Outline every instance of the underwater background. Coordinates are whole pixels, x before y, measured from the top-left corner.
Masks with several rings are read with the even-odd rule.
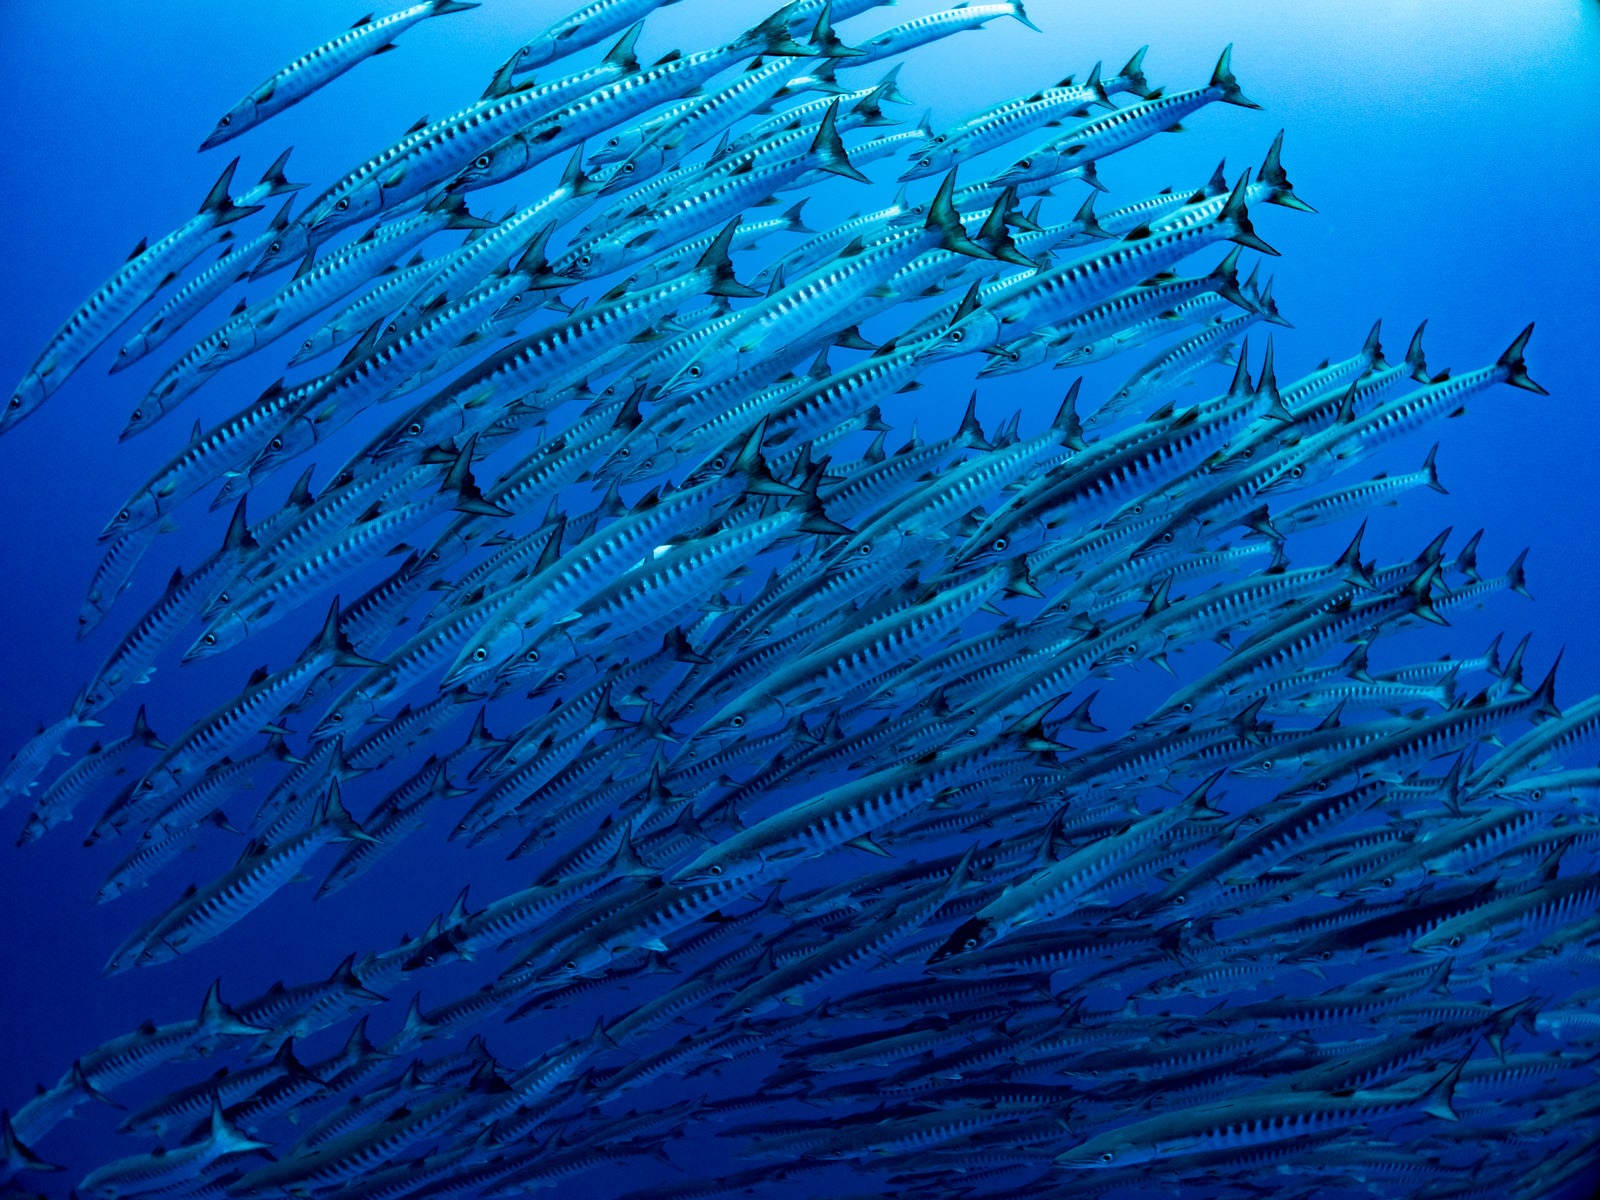
[[[1424,318],[1430,368],[1485,364],[1531,320],[1530,372],[1550,395],[1500,388],[1472,399],[1467,414],[1385,447],[1353,476],[1415,470],[1435,439],[1445,496],[1422,488],[1372,515],[1364,549],[1384,563],[1409,556],[1447,525],[1461,538],[1482,527],[1481,563],[1498,571],[1525,547],[1532,601],[1505,592],[1450,616],[1450,629],[1407,629],[1405,661],[1478,651],[1497,634],[1531,634],[1535,681],[1560,649],[1562,704],[1600,687],[1600,640],[1594,632],[1600,494],[1592,484],[1600,431],[1593,386],[1599,252],[1591,211],[1600,182],[1600,5],[1567,0],[1439,5],[1428,0],[1102,4],[1029,0],[1037,32],[1007,18],[913,51],[898,84],[935,128],[1103,61],[1111,68],[1146,43],[1152,84],[1199,87],[1224,44],[1256,112],[1218,104],[1103,163],[1100,208],[1202,183],[1224,155],[1233,173],[1256,162],[1279,129],[1294,187],[1316,216],[1262,206],[1255,227],[1283,256],[1264,263],[1289,330],[1274,330],[1280,381],[1354,352],[1380,316],[1391,361]],[[439,116],[473,99],[505,55],[568,10],[549,0],[498,0],[407,32],[397,52],[380,56],[221,151],[194,152],[214,121],[247,87],[363,14],[360,6],[293,0],[253,5],[166,0],[154,5],[14,0],[0,8],[0,110],[8,114],[0,187],[7,241],[0,374],[19,378],[55,328],[135,245],[188,217],[234,152],[243,184],[292,144],[287,174],[313,193],[425,114]],[[528,883],[526,865],[443,839],[444,821],[396,849],[361,885],[314,903],[314,886],[290,887],[225,937],[157,968],[103,976],[105,958],[184,884],[226,870],[239,844],[211,837],[147,890],[110,906],[94,904],[96,885],[124,848],[79,845],[96,805],[54,836],[15,847],[30,801],[18,796],[0,814],[0,912],[5,918],[0,1107],[14,1111],[89,1048],[138,1025],[190,1017],[214,978],[234,1003],[274,983],[322,979],[345,955],[389,947],[445,911],[466,881],[477,904]],[[182,334],[161,354],[111,377],[103,349],[39,412],[0,439],[4,635],[0,643],[0,759],[66,711],[121,629],[159,595],[172,566],[200,560],[222,540],[228,512],[186,507],[100,631],[75,641],[77,609],[100,555],[96,537],[109,515],[189,433],[233,412],[284,373],[282,354],[266,353],[232,368],[159,428],[119,445],[122,422],[168,358],[193,340]],[[316,632],[322,600],[225,657],[178,667],[175,654],[106,718],[107,736],[122,734],[140,703],[163,736],[237,692],[250,667],[289,662]],[[90,1103],[34,1150],[68,1172],[22,1178],[26,1188],[59,1197],[91,1166],[150,1147],[113,1132],[119,1114]],[[720,44],[766,14],[752,0],[683,0],[649,15],[639,59]],[[978,363],[968,357],[932,368],[922,389],[884,404],[892,445],[912,426],[942,437],[960,421]],[[988,430],[1019,408],[1027,431],[1048,422],[1072,373],[1039,369],[977,383],[978,411]],[[584,995],[529,1022],[482,1027],[505,1062],[588,1030],[607,1005]],[[556,1185],[560,1196],[607,1197],[690,1178],[646,1156],[607,1164]],[[1122,673],[1094,716],[1111,729],[1127,726],[1173,690],[1172,678],[1144,663]],[[719,1078],[663,1079],[616,1110],[748,1092],[766,1071],[735,1062]],[[812,189],[812,227],[888,201],[895,161],[864,169],[878,183],[867,200],[838,179]],[[736,1144],[701,1125],[668,1150],[698,1178],[749,1169]],[[761,1197],[880,1193],[875,1178],[835,1173],[752,1185]],[[529,202],[560,175],[557,162],[468,202],[477,213]],[[1297,539],[1295,566],[1332,560],[1352,533],[1349,521]],[[907,3],[839,23],[848,44],[936,6]],[[1117,385],[1152,349],[1086,371],[1084,395]],[[847,854],[812,870],[811,883],[841,882],[881,861]],[[414,986],[400,985],[371,1020],[374,1034],[397,1027]],[[195,337],[216,325],[240,293],[254,301],[276,284],[249,282],[193,324]],[[1439,1179],[1381,1181],[1370,1195],[1447,1195]],[[1212,364],[1179,391],[1179,401],[1225,388],[1230,368]],[[1319,983],[1299,974],[1261,996],[1340,985],[1340,962]],[[275,477],[250,501],[256,518],[282,500],[289,478]],[[420,987],[433,1003],[468,986],[466,973]],[[1085,193],[1075,182],[1047,204],[1064,221]],[[360,444],[347,434],[314,458],[333,465]],[[174,1088],[215,1069],[201,1061],[169,1070]],[[1573,992],[1600,984],[1592,959],[1580,959]],[[1261,1187],[1286,1196],[1306,1180],[1263,1175]],[[998,171],[1032,138],[983,159]],[[331,1055],[347,1026],[306,1044]],[[599,61],[599,45],[576,56],[572,66]],[[870,985],[859,971],[829,989]]]

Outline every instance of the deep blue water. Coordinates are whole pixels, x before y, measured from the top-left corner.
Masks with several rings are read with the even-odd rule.
[[[1532,633],[1535,676],[1563,646],[1562,700],[1590,695],[1600,678],[1600,641],[1593,632],[1598,498],[1591,464],[1600,436],[1592,383],[1598,250],[1590,212],[1600,181],[1600,6],[1568,0],[1512,4],[1335,2],[1100,5],[1031,0],[1041,35],[1005,19],[909,55],[900,86],[942,126],[972,110],[1149,45],[1151,82],[1179,87],[1202,83],[1223,43],[1259,113],[1219,106],[1103,164],[1108,205],[1202,182],[1223,154],[1234,170],[1255,162],[1280,127],[1290,176],[1317,216],[1266,208],[1256,227],[1277,249],[1275,297],[1296,329],[1277,338],[1281,379],[1353,352],[1380,315],[1392,356],[1424,317],[1430,366],[1464,369],[1489,362],[1528,320],[1537,323],[1527,361],[1549,397],[1498,388],[1437,429],[1446,497],[1422,490],[1374,516],[1367,548],[1385,561],[1413,552],[1442,526],[1484,530],[1482,561],[1496,570],[1526,545],[1534,603],[1508,594],[1415,638],[1421,653],[1475,652],[1497,632]],[[0,180],[7,243],[0,376],[18,377],[59,323],[143,237],[167,230],[191,213],[231,153],[243,154],[239,180],[251,182],[284,146],[294,145],[288,174],[314,191],[427,113],[437,116],[473,98],[505,54],[566,10],[554,0],[499,0],[408,32],[398,52],[380,57],[226,149],[194,153],[216,116],[259,79],[360,14],[357,6],[290,0],[247,6],[172,0],[138,9],[92,0],[56,5],[21,2],[0,8],[0,109],[9,116]],[[0,908],[8,931],[0,1005],[0,1108],[14,1109],[89,1047],[139,1022],[188,1016],[213,978],[237,1001],[274,982],[321,978],[347,953],[388,947],[445,909],[466,880],[479,902],[526,883],[523,867],[446,842],[439,827],[413,839],[359,886],[313,906],[310,888],[291,888],[226,937],[163,967],[102,978],[108,953],[188,879],[204,880],[231,863],[237,844],[212,838],[143,894],[98,908],[92,894],[119,849],[78,845],[93,806],[39,844],[13,849],[28,803],[14,799],[0,816]],[[192,565],[219,541],[225,517],[191,501],[97,635],[75,642],[75,612],[97,559],[96,533],[118,504],[189,432],[231,413],[283,372],[280,347],[230,370],[154,431],[119,446],[116,432],[162,364],[190,341],[183,335],[133,370],[108,378],[104,348],[43,410],[0,441],[5,634],[0,641],[0,758],[66,709],[120,630],[156,596],[174,564]],[[254,665],[286,663],[315,630],[314,605],[234,654],[188,667],[164,659],[152,683],[113,709],[106,733],[120,735],[139,702],[164,736],[234,692]],[[649,18],[640,57],[713,44],[761,14],[751,0],[686,0]],[[928,389],[897,400],[888,422],[942,434],[958,419],[975,367],[967,358],[929,374]],[[76,1172],[137,1147],[90,1105],[37,1149]],[[1020,407],[1034,428],[1054,409],[1066,377],[1037,371],[980,385],[986,422]],[[555,1037],[586,1030],[605,1006],[584,999],[542,1021],[487,1030],[496,1054],[518,1062]],[[1099,718],[1136,717],[1170,684],[1148,665],[1131,673]],[[526,202],[554,180],[553,165],[471,202],[484,212]],[[654,1179],[641,1166],[575,1181],[558,1194],[607,1196]],[[1383,450],[1365,472],[1414,470],[1432,439],[1425,433]],[[840,27],[848,41],[933,6],[917,3],[870,13]],[[1336,553],[1350,531],[1345,525],[1302,538],[1296,563]],[[486,978],[481,968],[422,986],[433,1004]],[[829,183],[813,217],[855,210],[848,185]],[[1086,388],[1115,385],[1139,361],[1136,355],[1091,372]],[[697,1079],[649,1092],[662,1105],[706,1090]],[[372,1025],[392,1028],[412,989],[400,989]],[[331,466],[356,444],[348,437],[316,457]],[[221,304],[190,327],[198,337],[226,313]],[[63,1196],[72,1175],[36,1177]],[[701,1155],[728,1155],[725,1144],[695,1141]],[[816,1195],[774,1183],[766,1195]],[[866,173],[887,182],[889,162]],[[245,286],[253,300],[275,284]]]

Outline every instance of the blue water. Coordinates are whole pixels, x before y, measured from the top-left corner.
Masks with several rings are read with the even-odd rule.
[[[900,85],[941,127],[978,108],[1151,45],[1146,67],[1154,84],[1199,85],[1227,41],[1243,88],[1263,112],[1211,106],[1188,125],[1106,161],[1107,205],[1202,182],[1225,154],[1233,171],[1256,162],[1277,129],[1287,128],[1284,163],[1316,217],[1266,208],[1256,227],[1277,248],[1275,297],[1296,330],[1278,335],[1280,379],[1353,352],[1380,315],[1392,356],[1424,317],[1430,366],[1464,369],[1487,363],[1531,319],[1530,371],[1551,396],[1497,388],[1440,428],[1439,468],[1450,495],[1418,492],[1375,517],[1366,548],[1385,562],[1413,552],[1440,528],[1484,529],[1483,564],[1496,570],[1526,545],[1534,603],[1504,594],[1417,644],[1471,654],[1497,632],[1532,633],[1535,674],[1564,646],[1561,697],[1576,700],[1600,682],[1600,645],[1593,624],[1600,503],[1591,465],[1600,435],[1592,375],[1599,245],[1590,211],[1600,186],[1600,6],[1575,0],[1437,5],[1413,0],[1107,4],[1031,0],[1040,35],[1006,19],[911,54]],[[381,56],[225,150],[194,152],[216,117],[255,82],[362,12],[317,0],[222,6],[191,0],[137,6],[82,0],[67,4],[13,3],[0,7],[0,108],[9,118],[0,175],[6,259],[0,376],[18,378],[59,323],[145,235],[161,234],[191,213],[233,151],[249,183],[288,144],[290,177],[316,190],[426,114],[439,115],[473,98],[505,54],[566,10],[553,0],[500,0],[408,32],[397,53]],[[94,806],[38,845],[13,849],[28,803],[15,799],[0,818],[0,913],[5,919],[0,1108],[17,1109],[38,1081],[53,1082],[79,1053],[149,1017],[165,1022],[189,1015],[214,977],[238,1001],[274,982],[320,979],[347,953],[388,947],[445,909],[466,880],[479,902],[526,883],[523,866],[445,842],[439,827],[415,838],[358,886],[313,906],[310,888],[291,888],[226,937],[161,968],[102,978],[107,954],[188,879],[205,880],[232,861],[237,843],[215,838],[134,898],[96,908],[93,891],[121,848],[78,846]],[[189,432],[231,413],[283,372],[279,347],[230,370],[154,431],[121,446],[116,433],[159,369],[191,339],[183,335],[133,370],[108,378],[106,348],[37,414],[0,442],[4,635],[0,640],[0,759],[65,710],[121,629],[158,594],[173,564],[195,564],[220,540],[224,515],[191,501],[97,635],[75,642],[75,612],[97,560],[96,534],[119,503]],[[120,736],[139,702],[163,736],[235,692],[252,666],[285,664],[315,630],[310,608],[235,654],[181,669],[171,660],[108,717],[107,734]],[[761,14],[753,0],[684,0],[648,20],[640,58],[721,41]],[[90,1165],[140,1148],[90,1104],[37,1149],[70,1172],[29,1181],[57,1196]],[[972,360],[960,360],[885,414],[892,425],[940,434],[954,425],[971,386]],[[606,1005],[586,998],[541,1020],[486,1030],[496,1055],[518,1062],[557,1037],[586,1030]],[[980,386],[986,423],[1021,406],[1034,429],[1056,405],[1066,377],[1037,371]],[[1135,716],[1165,693],[1165,677],[1145,666],[1133,674],[1099,717]],[[658,1171],[637,1165],[565,1184],[558,1195],[601,1197],[655,1181]],[[550,168],[471,201],[484,212],[526,202],[555,177]],[[1426,434],[1385,449],[1367,470],[1413,470],[1431,441]],[[933,7],[918,3],[870,13],[840,28],[847,41]],[[885,182],[866,199],[833,184],[815,216],[883,203]],[[422,984],[432,1004],[479,982],[481,968]],[[1305,537],[1296,562],[1338,552],[1348,527]],[[700,1079],[660,1084],[647,1098],[662,1105],[707,1091]],[[719,1165],[728,1144],[696,1138],[680,1161]],[[1094,371],[1085,387],[1118,383],[1138,356]],[[392,1029],[412,990],[400,988],[372,1026]],[[169,1087],[200,1077],[204,1062],[161,1075]],[[348,438],[316,455],[330,469],[354,443]],[[226,313],[222,304],[190,326],[198,337]],[[807,1181],[763,1195],[813,1195]],[[256,300],[283,277],[242,290]],[[887,182],[892,163],[867,171]]]

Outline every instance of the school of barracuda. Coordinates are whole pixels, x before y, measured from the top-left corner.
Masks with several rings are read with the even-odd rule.
[[[727,44],[642,64],[634,47],[655,0],[596,0],[523,46],[460,111],[418,126],[304,203],[283,156],[239,196],[231,163],[196,215],[138,250],[63,326],[10,397],[0,429],[23,421],[185,269],[222,247],[116,349],[113,372],[163,348],[167,364],[123,433],[154,469],[108,520],[79,636],[93,632],[185,508],[230,508],[226,539],[120,631],[73,707],[10,760],[0,794],[32,805],[19,846],[74,822],[113,864],[97,895],[131,912],[107,973],[149,969],[250,929],[281,888],[310,874],[321,898],[351,892],[406,838],[451,839],[527,863],[520,891],[461,897],[422,932],[248,997],[220,986],[83,1054],[31,1099],[9,1080],[0,1187],[32,1188],[67,1117],[120,1122],[127,1156],[73,1167],[79,1197],[509,1197],[549,1188],[667,1200],[733,1195],[1012,1196],[1540,1196],[1580,1177],[1598,1151],[1600,989],[1581,986],[1600,949],[1599,698],[1557,697],[1555,658],[1511,636],[1468,656],[1416,655],[1406,633],[1525,586],[1522,555],[1500,573],[1479,569],[1478,540],[1446,532],[1394,562],[1364,557],[1361,519],[1440,479],[1435,466],[1369,478],[1362,460],[1475,404],[1530,390],[1524,330],[1482,368],[1430,374],[1419,329],[1397,362],[1371,337],[1294,379],[1267,334],[1287,324],[1245,253],[1276,254],[1254,226],[1265,209],[1303,212],[1274,140],[1259,168],[1115,204],[1098,168],[1209,105],[1252,107],[1224,51],[1210,80],[1178,91],[1149,87],[1141,49],[1114,75],[1096,66],[936,132],[910,115],[899,55],[1024,10],[1018,1],[958,6],[853,42],[847,23],[877,0],[794,0]],[[1028,412],[984,412],[980,391],[955,428],[919,428],[902,394],[931,366],[961,360],[981,378],[1141,351],[1156,354],[1110,396],[1037,370]],[[416,24],[476,5],[432,0],[351,30],[284,68],[218,122],[210,147],[305,99]],[[151,671],[233,651],[286,617],[317,627],[301,656],[257,671],[213,713],[138,707]],[[173,412],[233,362],[287,350],[308,368],[173,450]],[[1145,684],[1169,670],[1169,698],[1119,729],[1096,724],[1132,671]],[[816,232],[806,226],[807,188],[858,188],[862,215]],[[238,862],[215,878],[183,879],[184,849],[238,838]],[[1296,555],[1298,532],[1342,520],[1350,543],[1334,562]],[[200,314],[247,278],[254,298],[196,341]],[[512,180],[526,187],[513,212],[491,219],[473,193]],[[330,471],[318,447],[355,424],[366,446]],[[1227,387],[1181,386],[1221,361],[1235,365]],[[242,221],[290,197],[256,234]]]

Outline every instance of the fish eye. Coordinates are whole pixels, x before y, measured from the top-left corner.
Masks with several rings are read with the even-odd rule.
[[[540,659],[541,655],[539,649],[531,649],[526,656],[527,661],[531,663],[537,663]]]
[[[1018,167],[1024,170],[1030,169],[1032,166],[1032,158],[1026,158],[1017,163]]]
[[[231,124],[231,115],[225,115],[219,120],[219,125],[225,127]]]
[[[484,170],[488,168],[491,162],[491,157],[488,155],[480,155],[474,162],[474,166],[480,170]]]
[[[117,523],[126,523],[130,518],[130,514],[128,510],[124,509],[117,514],[116,519]]]
[[[1530,798],[1535,801],[1541,800],[1544,794],[1543,789],[1535,788],[1530,793]]]
[[[136,408],[131,415],[131,420],[138,421],[143,418],[142,409]],[[13,395],[12,402],[12,407],[20,406],[20,399]]]
[[[703,372],[703,368],[698,365],[695,365],[690,367],[688,372],[691,377],[698,378],[702,376]]]
[[[717,864],[712,864],[708,869],[708,873],[715,876],[720,876],[723,872],[723,868]]]
[[[329,715],[329,721],[335,724],[342,723],[343,719],[342,711],[337,711]]]
[[[1000,537],[995,540],[993,544],[993,549],[998,552],[1002,552],[1008,547],[1008,540],[1004,537]]]
[[[565,670],[557,672],[554,678],[557,683],[565,683],[568,677]]]
[[[627,162],[622,165],[621,170],[626,174],[630,174],[634,172],[635,168],[635,164],[631,162]]]
[[[1103,1163],[1109,1163],[1114,1161],[1114,1154],[1108,1151],[1103,1153],[1099,1156],[1099,1160]]]
[[[564,965],[564,969],[574,972],[578,970],[578,965],[575,960],[569,960]]]
[[[1380,882],[1382,887],[1386,888],[1392,888],[1395,882],[1393,876],[1385,876]]]
[[[432,551],[428,556],[427,561],[431,563],[439,562],[440,558],[440,555],[438,551]]]
[[[921,167],[926,167],[931,165],[931,159],[926,157],[925,157],[918,160],[917,165]]]
[[[580,265],[586,267],[590,265],[592,261],[592,256],[588,254],[584,254],[580,256],[579,261]]]
[[[269,444],[269,449],[276,451],[283,449],[283,443],[281,437],[274,437]]]
[[[720,456],[713,460],[712,465],[714,469],[721,470],[725,468],[725,460]]]
[[[1185,702],[1180,706],[1180,710],[1185,713],[1189,713],[1193,711],[1193,703]]]
[[[487,659],[488,653],[486,649],[481,647],[475,650],[472,657],[474,662],[482,662]]]
[[[1330,961],[1334,956],[1332,949],[1325,949],[1319,953],[1318,957],[1323,961]]]
[[[14,409],[22,407],[22,399],[20,395],[14,394],[10,397],[9,407]]]
[[[1174,535],[1170,531],[1162,534],[1161,541],[1164,543],[1172,543]]]
[[[1295,478],[1300,478],[1303,474],[1303,468],[1299,466],[1294,466],[1290,472],[1291,476]]]
[[[964,334],[962,330],[958,329],[950,330],[949,337],[952,342],[959,342],[963,340]]]
[[[859,553],[864,556],[870,555],[872,548],[871,543],[862,545],[859,549]]]
[[[1458,947],[1461,943],[1462,939],[1460,935],[1454,935],[1449,940],[1448,945],[1453,948]]]
[[[207,633],[202,637],[202,642],[207,645],[215,645],[217,640],[214,634]]]
[[[408,432],[413,436],[419,436],[422,432],[422,427],[420,423],[413,422],[408,428]]]
[[[1325,792],[1329,786],[1328,780],[1321,780],[1314,785],[1317,792]]]
[[[735,728],[741,728],[744,724],[744,720],[743,716],[735,715],[730,722]]]
[[[608,140],[606,144],[608,148],[614,148],[620,146],[620,138],[616,137],[613,137]]]
[[[1263,761],[1262,766],[1264,770],[1272,770],[1274,766],[1274,761],[1270,759]]]
[[[267,252],[269,255],[279,253],[282,249],[282,245],[281,241],[274,241],[269,244]]]
[[[231,602],[229,594],[227,592],[219,593],[218,601],[225,604]]]
[[[350,202],[348,198],[341,198],[335,206],[337,211],[345,211],[349,208]]]

